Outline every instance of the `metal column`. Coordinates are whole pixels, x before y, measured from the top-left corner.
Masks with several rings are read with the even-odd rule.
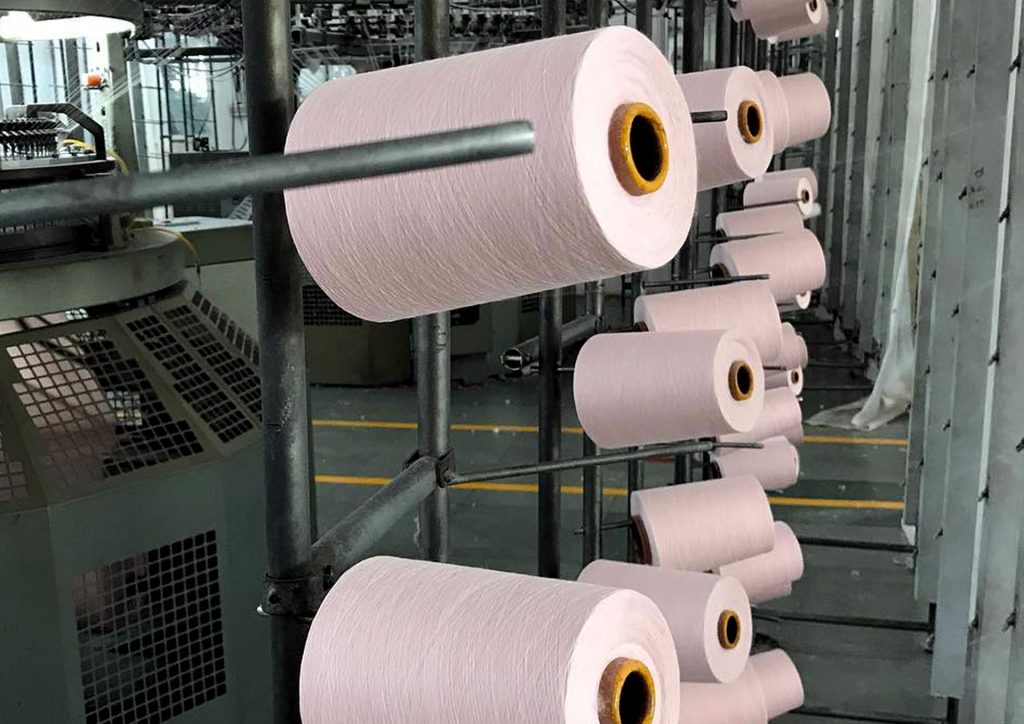
[[[840,317],[842,313],[843,293],[847,240],[845,234],[848,199],[852,181],[851,148],[852,112],[855,96],[853,84],[856,77],[854,65],[857,61],[856,44],[859,13],[858,0],[840,0],[836,95],[834,127],[834,162],[827,171],[830,179],[828,205],[824,214],[826,226],[825,245],[830,249],[826,297],[829,308]]]
[[[859,345],[862,352],[869,353],[875,349],[873,334],[874,310],[878,294],[878,274],[881,246],[878,235],[881,230],[872,227],[875,209],[884,209],[882,194],[884,187],[879,181],[887,156],[887,131],[884,127],[883,120],[887,108],[889,60],[896,0],[874,0],[870,29],[870,59],[866,66],[868,73],[863,125],[858,125],[857,130],[863,135],[857,149],[861,152],[860,178],[856,180],[860,191],[860,204],[851,210],[857,214],[851,220],[850,242],[859,245],[856,310],[859,333]],[[886,136],[886,142],[883,146],[883,130]]]
[[[539,458],[541,462],[555,461],[560,457],[562,416],[559,371],[561,359],[562,289],[541,292],[539,303],[539,371],[538,396]],[[547,472],[539,475],[538,514],[538,573],[542,576],[556,578],[560,576],[561,563],[560,548],[561,516],[561,475],[557,472]],[[566,26],[566,11],[565,0],[543,0],[541,5],[542,35],[546,38],[564,34]]]
[[[945,159],[939,172],[942,181],[934,186],[939,197],[934,208],[938,215],[933,242],[936,246],[935,284],[932,302],[927,377],[920,497],[916,537],[918,548],[915,569],[915,595],[922,601],[933,603],[937,600],[942,519],[946,494],[946,479],[956,363],[956,318],[959,312],[959,290],[966,240],[965,216],[959,195],[970,181],[969,163],[977,46],[977,17],[974,4],[965,0],[952,0],[944,10],[951,17],[949,60],[944,76],[948,76],[946,131],[944,142]]]
[[[418,427],[417,446],[419,456],[441,458],[448,454],[450,447],[449,433],[451,413],[451,320],[449,311],[416,318],[413,323],[416,368]],[[448,0],[415,0],[415,49],[417,62],[448,55],[450,26]],[[449,503],[446,489],[438,488],[421,506],[419,518],[420,551],[423,558],[444,562],[449,559]]]
[[[603,472],[601,467],[597,465],[583,468],[583,566],[601,557],[602,547],[603,501]],[[604,297],[604,281],[597,281],[585,284],[586,314],[595,316],[600,320],[603,315]],[[588,24],[590,28],[601,28],[608,24],[608,4],[606,0],[587,0]],[[589,435],[583,434],[583,457],[598,455],[600,451]]]
[[[993,430],[992,421],[996,370],[1004,364],[999,353],[998,327],[1009,190],[1010,125],[1015,101],[1016,70],[1005,61],[1019,54],[1020,0],[978,0],[971,4],[977,26],[976,84],[970,102],[974,115],[970,130],[969,178],[955,205],[967,225],[955,331],[957,347],[946,483],[946,497],[943,517],[932,688],[934,694],[960,698],[964,692],[966,668],[976,612],[981,543],[990,486],[988,456],[994,433],[1004,437],[1011,432]],[[1019,403],[1022,395],[1016,390],[999,405]],[[1015,365],[1009,358],[1005,362],[1008,374]],[[1021,430],[1012,430],[1019,443]]]
[[[855,330],[857,326],[857,311],[864,189],[865,157],[868,148],[866,132],[871,81],[872,22],[875,0],[861,0],[854,3],[854,57],[851,66],[852,77],[853,109],[850,114],[848,132],[850,147],[848,153],[848,187],[845,213],[840,220],[843,225],[842,242],[844,250],[841,316],[844,330]]]
[[[305,583],[311,575],[311,472],[309,468],[309,424],[301,288],[303,269],[288,230],[283,193],[258,194],[254,199],[254,248],[262,388],[263,454],[269,580],[271,584],[295,582],[294,614],[307,614],[311,604],[304,599]],[[250,149],[253,155],[282,153],[294,107],[289,0],[245,0],[242,5]],[[280,723],[300,721],[298,693],[299,670],[307,629],[295,616],[275,616],[270,619],[272,644],[273,720]]]
[[[603,501],[603,472],[600,466],[591,466],[583,469],[583,565],[600,558],[602,547]],[[603,314],[603,304],[604,282],[600,281],[586,284],[586,313],[601,318]],[[599,454],[600,450],[589,436],[583,434],[583,456],[587,457]]]
[[[920,492],[923,472],[930,369],[931,342],[933,334],[934,301],[937,289],[941,229],[943,190],[943,170],[946,160],[947,127],[946,122],[950,83],[949,68],[952,38],[952,14],[950,4],[945,4],[941,12],[937,12],[935,57],[931,82],[932,118],[930,138],[925,159],[926,166],[920,194],[924,204],[922,228],[923,243],[919,265],[915,345],[915,370],[913,400],[910,412],[909,442],[905,483],[903,525],[913,530],[915,541],[917,537],[921,497]]]

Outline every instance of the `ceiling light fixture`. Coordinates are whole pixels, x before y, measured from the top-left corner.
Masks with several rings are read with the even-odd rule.
[[[0,41],[57,40],[101,36],[114,34],[133,33],[142,21],[142,6],[137,0],[0,0],[0,12],[7,11],[6,15],[0,18]]]

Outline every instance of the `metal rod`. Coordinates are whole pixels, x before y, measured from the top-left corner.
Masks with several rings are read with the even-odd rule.
[[[599,316],[587,313],[583,316],[564,324],[561,333],[561,348],[565,349],[587,339],[600,331],[601,320]],[[540,337],[534,337],[519,343],[502,354],[502,362],[504,367],[510,370],[517,371],[523,370],[538,360],[540,349]]]
[[[716,110],[712,111],[697,111],[691,112],[691,121],[695,124],[708,123],[725,122],[729,120],[729,114],[727,110]]]
[[[770,278],[768,274],[757,274],[755,275],[746,275],[730,277],[711,277],[703,279],[686,279],[652,282],[648,282],[644,285],[646,289],[686,287],[697,286],[707,284],[725,284],[745,281],[762,280],[766,280]]]
[[[441,459],[450,452],[451,392],[451,317],[448,311],[417,318],[413,323],[416,369],[418,422],[417,431],[417,449],[420,456]],[[415,60],[422,61],[443,57],[449,54],[450,17],[449,0],[415,0],[415,22],[414,26]],[[447,562],[449,558],[449,503],[446,489],[438,488],[420,505],[419,519],[420,553],[424,559]]]
[[[603,470],[597,465],[583,468],[583,561],[585,565],[601,557],[603,538],[602,534],[603,506]],[[603,314],[603,303],[604,281],[598,281],[585,284],[586,315],[596,317],[600,328]],[[600,450],[590,437],[584,433],[583,440],[583,458],[599,455]]]
[[[531,475],[554,471],[560,471],[583,468],[587,466],[615,464],[669,455],[700,453],[720,448],[757,449],[764,447],[759,443],[719,443],[711,441],[689,441],[667,445],[647,447],[642,450],[629,450],[611,453],[603,453],[589,457],[561,460],[552,462],[454,474],[447,476],[447,484],[453,486],[499,479]]]
[[[653,28],[653,12],[654,0],[636,0],[635,6],[636,18],[636,29],[649,38],[651,37]]]
[[[836,719],[850,721],[872,722],[884,724],[942,724],[948,720],[944,717],[932,717],[908,715],[895,713],[871,713],[859,712],[816,706],[806,705],[790,712],[790,714],[811,717]]]
[[[882,551],[902,553],[913,553],[917,550],[913,545],[906,543],[837,539],[799,536],[799,541],[802,545],[820,547],[829,547],[849,549]]]
[[[583,566],[601,557],[602,540],[603,496],[601,470],[599,466],[586,466],[583,470]],[[599,448],[588,435],[583,436],[583,458],[596,457],[599,453]]]
[[[561,383],[558,370],[561,365],[562,335],[562,290],[542,291],[539,302],[539,322],[538,447],[539,459],[542,464],[558,460],[561,455]],[[538,499],[538,572],[541,577],[560,578],[561,481],[557,469],[540,473]],[[541,0],[541,29],[543,37],[548,38],[564,34],[566,30],[566,0]]]
[[[327,574],[328,578],[335,579],[364,557],[381,538],[398,523],[413,513],[422,502],[428,499],[437,488],[438,478],[437,469],[438,459],[422,457],[413,462],[386,486],[379,490],[323,535],[312,547],[312,556],[316,571]]]
[[[95,215],[128,212],[172,203],[255,194],[268,194],[291,188],[386,175],[525,154],[532,151],[535,136],[528,122],[513,122],[469,129],[298,154],[281,155],[281,150],[261,152],[257,158],[181,168],[166,172],[82,180],[8,191],[0,200],[0,226],[11,226]],[[274,113],[258,104],[251,114],[258,118]],[[277,226],[287,227],[282,204]],[[270,124],[268,120],[258,120],[260,130]],[[246,5],[263,6],[252,0]],[[248,85],[265,85],[252,80]],[[257,101],[266,94],[259,92]],[[269,65],[261,60],[260,67]]]
[[[540,328],[538,358],[539,362],[538,411],[538,450],[540,463],[552,463],[561,457],[561,391],[559,373],[561,362],[562,338],[561,330],[562,302],[562,290],[542,292],[540,299]],[[538,512],[538,571],[540,576],[558,578],[560,573],[561,481],[557,471],[565,468],[556,467],[540,470]]]
[[[311,554],[312,531],[310,495],[308,389],[305,371],[305,346],[301,294],[303,267],[290,236],[281,185],[263,183],[248,189],[254,196],[253,232],[262,388],[263,473],[267,544],[267,575],[269,582],[306,581],[312,577]],[[243,42],[246,66],[250,154],[256,156],[283,154],[294,103],[291,51],[290,5],[287,0],[245,0],[243,7]],[[29,189],[20,204],[13,192],[5,195],[0,213],[36,222],[97,213],[132,210],[178,201],[181,194],[212,196],[213,179],[228,180],[206,167],[182,179],[180,173],[131,176],[52,185],[44,189]],[[277,724],[300,723],[298,691],[301,657],[308,629],[294,617],[278,616],[271,619],[272,717]],[[312,602],[304,594],[307,586],[299,584],[289,614],[305,615],[312,611]],[[264,169],[282,165],[280,157],[249,160],[248,169]]]
[[[419,456],[439,459],[448,454],[450,449],[451,391],[450,313],[445,312],[416,318],[413,323],[417,388],[417,448]],[[423,503],[420,510],[419,531],[421,555],[424,559],[447,562],[449,556],[449,516],[447,491],[439,487]]]
[[[589,28],[595,29],[607,26],[609,15],[609,4],[608,0],[587,0],[587,19]]]
[[[933,628],[928,621],[912,621],[893,619],[817,614],[780,612],[759,609],[753,613],[755,618],[772,621],[781,621],[878,629],[920,632],[931,632]]]

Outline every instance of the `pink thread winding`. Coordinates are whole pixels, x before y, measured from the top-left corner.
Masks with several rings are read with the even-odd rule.
[[[600,334],[588,340],[578,355],[573,380],[574,399],[581,425],[599,447],[612,448],[671,442],[751,429],[760,417],[764,394],[764,377],[760,356],[755,345],[737,332],[718,330],[681,332]]]
[[[645,558],[653,565],[682,570],[705,572],[732,562],[770,551],[774,543],[773,519],[768,499],[759,481],[752,474],[735,477],[638,491],[631,494],[631,508],[643,546]]]
[[[303,656],[300,680],[300,705],[303,724],[346,724],[350,722],[375,722],[379,724],[517,724],[531,722],[586,724],[675,724],[679,713],[678,666],[669,626],[653,601],[634,591],[428,562],[382,557],[365,560],[345,573],[329,593],[313,621]]]
[[[523,119],[533,123],[537,149],[525,156],[287,191],[287,216],[298,251],[313,278],[336,303],[357,316],[373,321],[388,321],[495,300],[663,265],[677,253],[690,227],[695,202],[697,165],[690,111],[667,61],[653,43],[632,28],[613,27],[420,63],[340,79],[321,86],[299,108],[288,137],[289,153]],[[663,125],[667,151],[658,141],[654,121],[634,124],[638,135],[627,134],[628,148],[619,148],[621,111],[645,103]],[[660,187],[642,194],[620,180],[622,160],[628,155],[654,180],[654,170],[666,169]]]
[[[743,586],[737,581],[715,575],[599,559],[585,567],[577,580],[593,584],[635,590],[651,599],[662,611],[672,631],[682,681],[727,682],[737,679],[746,666],[753,637],[749,602]]]
[[[781,349],[781,322],[777,306],[769,286],[764,281],[752,281],[658,294],[641,295],[635,303],[634,318],[648,330],[654,332],[687,331],[705,329],[732,329],[755,342],[763,360],[779,356]]]

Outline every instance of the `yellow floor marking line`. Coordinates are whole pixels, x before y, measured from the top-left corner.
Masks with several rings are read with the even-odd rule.
[[[774,505],[790,507],[806,507],[893,510],[903,510],[904,504],[899,501],[805,498],[769,496],[769,501]],[[456,490],[472,490],[511,493],[535,493],[539,490],[537,484],[505,482],[480,482],[452,486]],[[384,486],[390,482],[390,478],[353,476],[325,475],[316,475],[316,482],[323,484],[365,486]],[[603,489],[606,496],[626,497],[627,488],[610,486]],[[581,486],[562,485],[562,493],[581,496],[583,490]]]
[[[317,427],[361,429],[416,430],[417,424],[412,422],[353,420],[315,419],[312,424]],[[808,443],[821,444],[845,444],[905,447],[908,443],[907,439],[899,438],[825,436],[807,435],[804,441]],[[537,425],[479,424],[457,423],[450,426],[452,431],[485,432],[538,433]],[[580,435],[584,430],[580,427],[563,427],[562,432],[566,434]]]

